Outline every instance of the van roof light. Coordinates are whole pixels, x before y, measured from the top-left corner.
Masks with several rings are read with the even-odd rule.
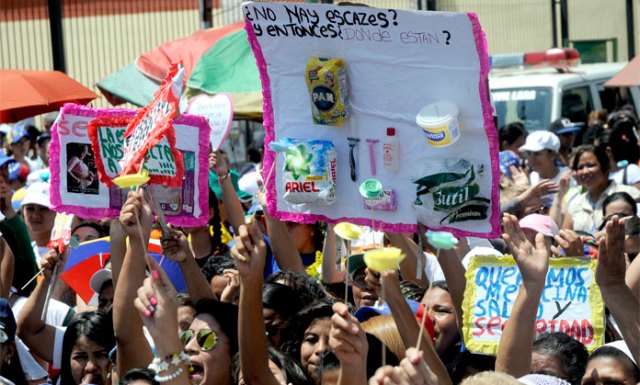
[[[580,54],[575,48],[553,48],[545,51],[526,53],[518,53],[494,55],[490,56],[491,65],[492,69],[517,68],[545,67],[556,68],[563,68],[580,65]]]

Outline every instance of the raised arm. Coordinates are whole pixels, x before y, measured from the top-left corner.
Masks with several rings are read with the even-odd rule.
[[[210,154],[209,159],[210,168],[218,177],[218,182],[223,196],[218,198],[222,199],[227,216],[235,232],[241,225],[245,223],[244,210],[232,182],[231,177],[230,170],[225,160],[218,151],[215,151]]]
[[[156,357],[150,366],[155,370],[157,375],[165,379],[161,383],[169,385],[191,385],[189,374],[189,356],[184,352],[184,348],[178,336],[177,302],[176,291],[167,275],[157,263],[151,258],[147,258],[147,262],[151,270],[151,277],[145,279],[143,284],[138,290],[138,296],[134,301],[134,305],[141,319],[154,341],[156,352]]]
[[[50,250],[44,257],[42,261],[43,273],[43,278],[37,285],[34,291],[32,292],[19,315],[17,322],[17,334],[32,352],[48,362],[53,362],[53,350],[55,335],[55,327],[48,325],[41,318],[46,298],[49,285],[51,281],[54,266],[61,264],[61,258],[59,253],[54,250]]]
[[[140,190],[136,192],[129,192],[128,197],[122,208],[119,219],[122,229],[115,228],[110,231],[112,237],[111,242],[116,254],[124,245],[124,236],[128,236],[129,242],[121,267],[120,275],[114,283],[115,287],[113,307],[113,320],[117,346],[117,365],[118,375],[122,376],[130,369],[138,367],[146,367],[153,358],[151,350],[143,333],[142,322],[140,318],[130,316],[135,313],[134,301],[137,296],[137,291],[145,279],[145,256],[153,221],[151,211],[144,197],[144,193]]]
[[[178,263],[182,272],[188,291],[193,303],[197,303],[200,299],[217,299],[209,284],[199,268],[191,250],[186,234],[180,230],[169,227],[168,233],[163,235],[161,239],[161,243],[164,255],[168,258]]]
[[[399,282],[397,272],[393,271],[386,271],[378,274],[367,268],[367,274],[366,281],[369,286],[374,287],[382,298],[387,301],[392,313],[396,326],[399,331],[405,347],[415,346],[418,341],[420,326],[417,321],[406,300],[400,290]],[[424,333],[418,345],[419,350],[424,351],[424,360],[439,380],[438,385],[451,385],[451,380],[444,365],[440,359],[432,343]]]
[[[264,323],[262,298],[263,274],[266,252],[266,245],[257,222],[253,222],[248,225],[241,225],[238,229],[238,235],[235,243],[231,250],[231,254],[234,259],[239,272],[240,280],[240,290],[238,334],[241,369],[244,380],[247,384],[266,385],[279,385],[279,383],[269,368],[266,333]]]
[[[306,272],[300,255],[291,237],[285,224],[281,220],[274,218],[269,214],[264,195],[260,196],[263,205],[267,231],[274,256],[281,270],[289,270],[304,273]]]
[[[522,276],[522,282],[513,306],[509,319],[502,333],[498,349],[496,361],[496,370],[518,377],[528,374],[531,369],[532,348],[535,336],[535,322],[539,304],[545,284],[549,264],[550,252],[550,247],[541,233],[536,234],[535,246],[528,241],[520,227],[517,219],[514,215],[505,214],[504,219],[505,234],[503,236],[510,251],[512,252]]]
[[[640,303],[625,283],[625,279],[624,234],[624,224],[615,215],[605,226],[605,239],[601,239],[595,277],[601,291],[606,306],[610,311],[620,330],[624,340],[632,354],[635,362],[640,362],[640,316]]]
[[[636,299],[640,300],[640,258],[636,257],[631,263],[628,267],[626,272],[625,281],[627,285]]]
[[[329,344],[332,350],[340,362],[340,368],[338,381],[337,385],[367,385],[367,362],[368,344],[366,338],[365,332],[361,325],[356,318],[349,313],[347,305],[343,303],[335,303],[333,306],[334,313],[331,319],[331,326]]]
[[[321,269],[322,267],[322,281],[327,284],[330,284],[344,281],[344,277],[345,273],[344,269],[338,271],[336,257],[336,235],[334,231],[334,224],[327,224],[327,228],[323,245],[323,255]]]

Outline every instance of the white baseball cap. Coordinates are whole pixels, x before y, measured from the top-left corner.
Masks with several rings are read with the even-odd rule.
[[[21,205],[24,206],[28,204],[35,204],[40,205],[51,209],[50,197],[49,195],[50,191],[50,187],[49,183],[43,182],[36,182],[27,188],[26,192],[22,200]]]
[[[547,149],[556,152],[560,149],[560,141],[558,136],[548,131],[535,131],[527,136],[525,144],[518,149],[523,152],[527,151],[534,152],[538,152]]]

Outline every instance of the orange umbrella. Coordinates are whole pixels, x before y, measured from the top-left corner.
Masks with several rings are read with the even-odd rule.
[[[634,59],[629,62],[621,71],[604,84],[605,87],[627,87],[640,86],[640,55],[637,55]]]
[[[57,110],[66,103],[86,104],[99,96],[98,95],[62,72],[56,71],[10,70],[0,70],[0,123],[16,122],[29,117]]]

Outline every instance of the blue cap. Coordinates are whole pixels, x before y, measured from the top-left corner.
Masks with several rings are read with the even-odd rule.
[[[16,125],[11,129],[10,134],[10,144],[14,144],[19,142],[22,138],[26,137],[30,137],[27,131],[24,127]]]
[[[360,322],[364,322],[370,318],[381,315],[391,315],[391,310],[389,307],[387,301],[383,304],[378,306],[367,306],[361,307],[356,311],[354,315]],[[407,299],[407,302],[411,309],[414,315],[418,310],[420,303],[413,300]]]
[[[16,332],[16,321],[13,313],[9,303],[6,299],[2,298],[0,300],[0,343],[2,343],[14,341]]]
[[[5,166],[3,165],[8,164],[16,162],[17,161],[13,158],[6,155],[1,152],[0,153],[0,167]]]

